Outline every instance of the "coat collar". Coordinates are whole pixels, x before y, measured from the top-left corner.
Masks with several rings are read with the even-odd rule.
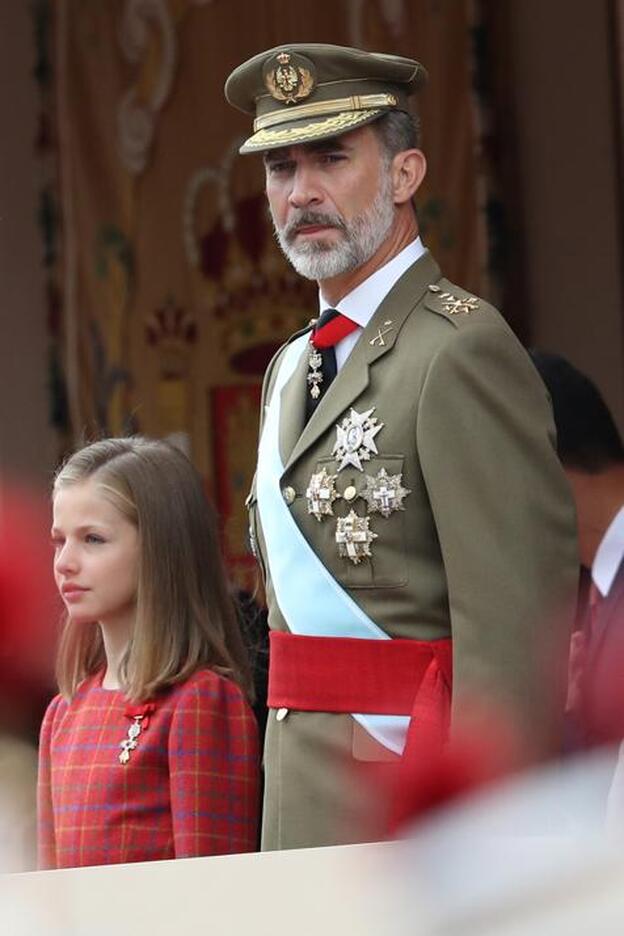
[[[305,396],[307,392],[307,352],[303,353],[294,373],[282,390],[281,406],[280,445],[282,460],[287,470],[308,451],[331,425],[336,423],[344,412],[369,385],[369,369],[379,359],[392,350],[404,322],[421,299],[430,283],[435,282],[440,278],[440,269],[428,251],[405,272],[383,300],[363,332],[336,380],[332,384],[305,427]]]
[[[593,622],[591,638],[593,646],[593,653],[597,652],[602,645],[614,617],[620,618],[624,601],[624,560],[622,560],[617,571],[609,594],[601,600],[595,622]],[[614,622],[613,626],[619,626]]]

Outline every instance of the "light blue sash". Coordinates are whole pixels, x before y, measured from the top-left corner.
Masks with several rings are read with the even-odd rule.
[[[282,496],[280,482],[284,470],[279,453],[279,432],[282,389],[293,373],[302,354],[307,353],[308,335],[304,334],[292,342],[287,348],[277,375],[271,400],[267,410],[259,448],[257,478],[258,507],[266,546],[270,576],[279,608],[291,632],[298,635],[371,639],[391,639],[363,611],[332,576],[303,536]],[[407,716],[352,714],[358,723],[380,743],[395,753],[402,754],[409,720]]]

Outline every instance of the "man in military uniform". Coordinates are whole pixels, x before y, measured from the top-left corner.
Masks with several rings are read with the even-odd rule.
[[[252,539],[265,576],[271,634],[271,651],[263,848],[301,847],[363,840],[369,833],[361,819],[365,800],[349,769],[354,762],[395,760],[409,747],[415,757],[443,740],[473,699],[507,713],[540,746],[557,733],[563,690],[551,662],[564,664],[578,567],[573,507],[553,446],[553,427],[547,396],[527,356],[496,309],[444,279],[436,263],[421,242],[412,201],[427,168],[407,101],[427,80],[423,66],[409,59],[326,45],[288,45],[263,52],[235,69],[225,85],[228,102],[255,116],[254,131],[240,152],[264,154],[268,200],[279,243],[298,273],[319,282],[320,318],[285,344],[271,362],[264,382],[258,468],[249,500]]]

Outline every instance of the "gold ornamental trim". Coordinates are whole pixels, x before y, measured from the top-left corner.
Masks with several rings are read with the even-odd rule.
[[[256,133],[244,143],[241,152],[247,152],[251,150],[259,150],[281,146],[294,145],[300,142],[307,142],[323,136],[339,135],[368,121],[380,114],[380,109],[340,114],[317,123],[298,123],[297,126],[279,130],[263,129]]]
[[[297,119],[335,114],[345,112],[354,112],[384,107],[396,107],[398,103],[396,96],[392,94],[384,93],[352,96],[321,102],[314,102],[307,104],[302,104],[291,110],[282,110],[261,116],[254,120],[254,132]]]

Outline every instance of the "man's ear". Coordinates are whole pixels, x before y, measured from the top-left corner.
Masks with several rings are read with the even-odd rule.
[[[417,149],[400,151],[393,159],[392,168],[394,203],[398,205],[403,204],[411,200],[425,178],[427,167],[426,158],[423,152]]]

